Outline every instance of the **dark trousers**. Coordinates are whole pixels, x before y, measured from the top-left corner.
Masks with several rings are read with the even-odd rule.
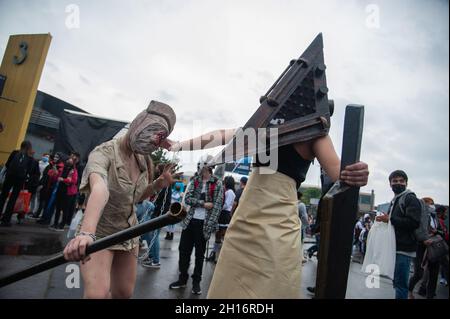
[[[448,255],[441,259],[440,267],[441,265],[441,277],[447,281],[448,283],[449,271],[449,255],[447,254]]]
[[[45,187],[44,187],[40,190],[39,199],[39,204],[38,208],[34,214],[34,217],[39,217],[42,211],[45,210],[49,196],[49,190]]]
[[[188,271],[190,263],[190,260],[193,248],[195,247],[195,263],[194,272],[192,276],[194,282],[201,282],[202,270],[203,264],[206,247],[206,241],[203,235],[203,220],[192,219],[186,229],[182,231],[179,247],[179,261],[180,281],[187,282],[189,276]]]
[[[307,251],[310,257],[311,256],[316,252],[318,253],[319,251],[320,238],[320,234],[316,234],[318,235],[315,235],[316,240],[316,244],[310,247]]]
[[[70,195],[72,196],[62,194],[58,194],[56,200],[56,208],[55,213],[54,226],[59,226],[61,228],[70,223],[69,216],[70,218],[73,214],[73,210],[75,206],[76,196],[77,195]],[[63,213],[62,221],[58,224],[60,217],[61,210]]]
[[[64,219],[65,225],[69,225],[70,226],[74,213],[76,205],[77,199],[77,195],[67,195],[68,200],[66,208],[67,211],[67,215],[64,215]],[[65,210],[64,213],[65,214],[66,214]]]
[[[12,189],[11,197],[8,201],[5,212],[1,220],[1,221],[5,223],[9,223],[11,219],[16,201],[22,189],[24,184],[24,180],[16,177],[7,175],[5,178],[1,194],[0,195],[0,216],[3,211],[4,205],[10,191]]]
[[[55,211],[56,202],[58,201],[58,196],[60,192],[61,191],[58,191],[59,184],[56,184],[51,187],[46,205],[43,214],[41,218],[44,224],[49,224],[52,218]],[[57,190],[54,199],[52,199],[53,192],[55,191],[55,187]],[[62,209],[62,205],[60,202],[60,209]]]
[[[420,279],[423,279],[420,290],[426,291],[426,298],[431,299],[435,297],[436,289],[440,266],[440,261],[434,262],[435,263],[427,262],[426,266],[428,273],[428,278],[424,278],[424,270],[422,267],[423,257],[426,251],[426,247],[423,243],[418,243],[418,247],[416,253],[416,257],[414,261],[414,274],[409,283],[409,291],[412,292],[415,286]]]
[[[426,247],[423,243],[418,243],[417,249],[416,252],[416,257],[414,260],[414,273],[409,282],[409,292],[413,292],[416,285],[419,281],[423,278],[424,270],[422,267],[422,262]]]
[[[428,299],[432,299],[434,298],[436,294],[436,290],[439,273],[440,265],[440,261],[439,261],[432,263],[428,262],[427,267],[428,276],[424,276],[423,280],[421,284],[420,290],[426,292],[426,298]]]
[[[61,217],[61,212],[63,212],[63,210],[66,204],[66,194],[60,191],[58,191],[56,195],[55,204],[55,208],[54,215],[55,213],[54,224],[53,222],[54,226],[55,226],[59,225],[60,215]]]

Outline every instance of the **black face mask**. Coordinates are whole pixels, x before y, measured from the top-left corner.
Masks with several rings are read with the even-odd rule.
[[[399,194],[406,190],[406,185],[399,184],[395,184],[391,186],[393,191],[395,194]]]

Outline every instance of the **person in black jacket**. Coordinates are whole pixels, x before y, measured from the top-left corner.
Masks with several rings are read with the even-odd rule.
[[[388,214],[381,215],[376,217],[376,221],[388,222],[390,220],[395,229],[396,245],[396,258],[393,285],[394,283],[395,295],[396,299],[408,299],[408,286],[411,261],[416,257],[417,241],[415,234],[415,230],[419,228],[421,219],[421,204],[414,193],[406,189],[408,180],[406,173],[401,170],[396,170],[390,174],[389,179],[390,185],[395,195],[391,203]]]
[[[30,207],[30,211],[32,212],[34,208],[35,194],[36,196],[38,185],[39,187],[40,176],[39,163],[36,159],[32,158],[32,161],[30,170],[27,176],[27,178],[25,182],[25,188],[31,194]],[[20,219],[24,218],[24,215],[20,214],[22,215],[18,215],[18,218],[20,222]]]
[[[10,155],[5,165],[6,169],[6,173],[2,191],[0,195],[0,215],[3,210],[5,202],[12,188],[12,192],[7,204],[5,212],[2,217],[0,226],[11,226],[10,220],[13,213],[14,206],[18,197],[31,170],[33,160],[31,156],[32,152],[32,144],[28,141],[23,141],[21,144],[20,150],[14,150]]]
[[[31,218],[38,219],[39,219],[42,211],[44,211],[51,192],[51,188],[50,181],[48,173],[53,167],[56,163],[59,158],[59,155],[55,154],[56,155],[51,154],[50,156],[49,154],[49,163],[45,168],[40,179],[39,184],[41,187],[39,197],[39,204],[38,208],[34,213]],[[55,159],[56,156],[56,161]]]

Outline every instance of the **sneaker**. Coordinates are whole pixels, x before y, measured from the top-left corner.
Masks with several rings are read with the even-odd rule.
[[[146,251],[140,255],[139,255],[138,259],[142,261],[149,260],[151,261],[151,259],[149,255],[149,251],[148,250]]]
[[[205,259],[207,260],[205,261],[212,262],[210,261],[215,261],[216,254],[215,251],[212,251],[209,257]]]
[[[64,232],[64,226],[60,227],[62,226],[59,226],[54,229],[54,230],[58,232]]]
[[[200,283],[198,282],[193,282],[193,284],[192,291],[190,291],[194,294],[199,295],[203,292],[201,290]]]
[[[142,262],[142,266],[148,268],[154,268],[159,269],[161,265],[158,261],[158,263],[156,263],[150,260],[146,260]]]
[[[49,228],[48,229],[55,231],[57,228],[57,226],[55,225],[51,225],[47,227]]]
[[[446,279],[445,278],[441,278],[440,280],[440,284],[446,286],[448,286],[448,283]]]
[[[169,285],[169,289],[174,289],[185,288],[186,286],[186,281],[177,280],[177,281],[172,283]]]
[[[315,287],[307,287],[307,291],[313,294],[315,294]]]

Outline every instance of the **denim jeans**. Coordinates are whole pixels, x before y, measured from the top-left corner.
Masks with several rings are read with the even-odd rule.
[[[152,201],[144,200],[142,203],[136,204],[136,215],[139,222],[142,222],[148,220],[153,212],[155,207]],[[148,217],[144,215],[146,215],[147,212]],[[142,219],[144,218],[145,220]]]
[[[171,224],[173,225],[169,225],[166,227],[166,231],[170,233],[172,233],[176,230],[175,229],[176,224]]]
[[[395,268],[393,284],[395,291],[395,299],[408,299],[408,285],[410,272],[410,268],[412,257],[397,253],[396,255]]]
[[[149,242],[148,240],[147,243],[152,246],[149,247],[149,252],[152,259],[153,263],[159,263],[160,255],[160,239],[159,241],[160,228],[156,230],[148,233]]]
[[[146,221],[150,220],[154,211],[155,206],[152,201],[145,200],[141,203],[136,205],[136,215],[139,222],[140,223],[146,222]],[[150,245],[150,241],[151,237],[148,235],[151,233],[146,233],[142,235],[141,236],[141,240],[146,240],[148,245]]]

